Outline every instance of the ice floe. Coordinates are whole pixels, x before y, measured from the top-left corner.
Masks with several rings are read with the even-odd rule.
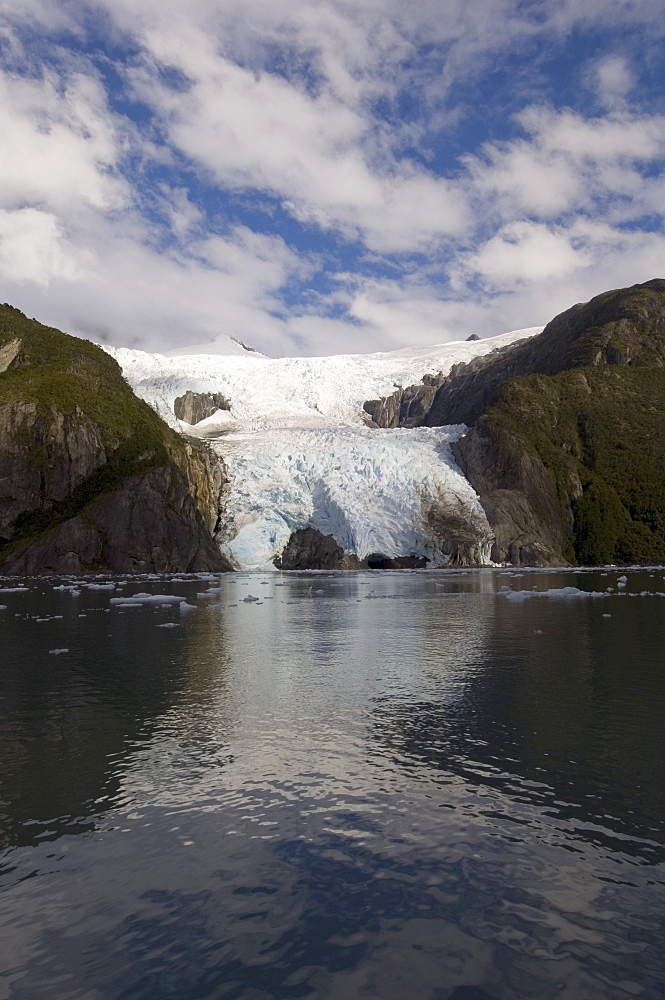
[[[559,599],[584,598],[593,598],[606,597],[609,595],[604,591],[585,591],[572,586],[561,588],[553,588],[543,591],[533,590],[507,591],[503,591],[503,596],[514,602],[521,602],[530,598],[545,597]]]
[[[185,602],[186,598],[180,595],[164,594],[153,594],[142,592],[133,595],[119,598],[111,598],[110,603],[114,605],[126,605],[133,604],[137,605],[144,604],[152,604],[167,605]]]

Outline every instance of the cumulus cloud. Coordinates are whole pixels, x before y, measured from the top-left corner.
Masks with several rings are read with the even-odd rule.
[[[50,213],[33,208],[25,208],[14,211],[0,210],[0,273],[8,284],[35,284],[44,288],[59,279],[69,284],[87,278],[85,255],[70,246],[64,236],[57,218]]]
[[[560,230],[553,230],[542,224],[524,221],[508,223],[475,253],[468,258],[468,266],[490,284],[500,288],[505,286],[512,287],[517,282],[549,280],[559,278],[585,266],[589,261],[584,252],[571,246],[570,234]]]
[[[593,68],[592,82],[601,103],[608,109],[622,108],[625,104],[625,99],[635,84],[634,76],[626,58],[616,55],[609,55],[600,59]]]
[[[624,114],[600,117],[585,117],[567,110],[559,111],[545,105],[526,108],[516,117],[527,136],[507,142],[486,144],[481,156],[468,157],[467,162],[474,188],[485,197],[496,201],[495,208],[504,218],[525,215],[543,219],[554,218],[573,211],[588,210],[595,200],[637,195],[644,182],[644,165],[661,161],[665,152],[665,117]]]
[[[22,77],[12,73],[0,73],[0,130],[3,136],[3,154],[0,160],[0,201],[6,207],[35,203],[46,204],[61,211],[76,212],[81,205],[104,210],[121,208],[131,196],[128,184],[115,170],[120,159],[122,142],[107,107],[106,95],[95,77],[75,72],[63,80],[52,71],[39,78]]]

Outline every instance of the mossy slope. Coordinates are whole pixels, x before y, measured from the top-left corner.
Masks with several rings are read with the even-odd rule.
[[[656,279],[643,285],[607,292],[556,317],[539,336],[518,345],[493,360],[489,355],[482,370],[461,369],[440,388],[427,420],[429,424],[465,421],[473,428],[458,448],[458,459],[490,511],[500,510],[496,558],[519,562],[566,562],[582,564],[665,562],[665,281]],[[511,520],[510,510],[521,505],[527,495],[530,516]],[[550,500],[554,492],[560,509],[553,515]],[[533,484],[541,469],[544,477],[535,490]],[[528,458],[529,477],[522,471]]]
[[[157,470],[171,470],[162,480],[173,485],[175,476],[178,480],[179,506],[190,507],[183,499],[192,485],[192,449],[143,401],[136,397],[124,378],[118,363],[98,346],[27,318],[22,312],[6,304],[0,307],[0,361],[8,366],[0,374],[0,432],[3,436],[5,495],[0,497],[0,517],[4,511],[0,568],[18,552],[51,532],[135,480]],[[178,516],[201,522],[190,526],[195,535],[208,530],[194,505]],[[156,560],[164,566],[154,551],[140,562],[147,568]],[[211,539],[202,541],[211,554],[215,549]],[[102,565],[85,568],[110,568]],[[106,504],[110,518],[113,510]]]

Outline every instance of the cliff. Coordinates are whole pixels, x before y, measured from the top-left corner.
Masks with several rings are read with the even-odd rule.
[[[218,463],[199,441],[195,445],[176,435],[128,386],[117,363],[98,346],[28,319],[9,305],[0,306],[0,573],[111,571],[118,572],[173,572],[230,569],[213,540],[222,474]]]

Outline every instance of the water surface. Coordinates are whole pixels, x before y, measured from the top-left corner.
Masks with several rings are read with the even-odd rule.
[[[3,664],[0,674],[0,820],[2,997],[20,1000],[155,1000],[312,998],[316,1000],[512,1000],[662,998],[665,979],[665,781],[663,777],[665,570],[629,572],[623,587],[620,570],[518,573],[505,571],[318,573],[112,580],[113,590],[53,579],[25,581],[28,590],[0,592]],[[116,599],[139,592],[184,596],[191,608],[150,603],[124,608]],[[605,596],[551,593],[566,587]]]

